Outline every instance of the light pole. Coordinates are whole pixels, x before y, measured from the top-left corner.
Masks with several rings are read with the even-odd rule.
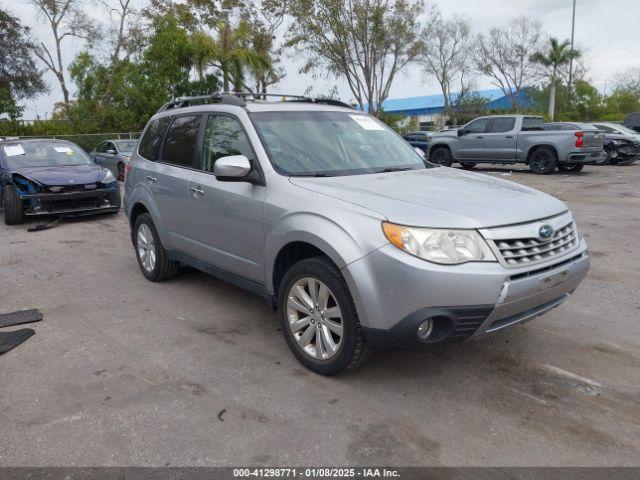
[[[576,4],[576,0],[573,0],[572,22],[571,33],[571,49],[573,52],[574,46],[575,21]],[[572,87],[573,65],[573,57],[570,58],[569,73],[569,83],[568,87],[569,93],[569,97],[571,100]]]

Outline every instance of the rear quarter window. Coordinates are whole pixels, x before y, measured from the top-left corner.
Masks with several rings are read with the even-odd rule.
[[[146,128],[140,141],[138,151],[139,155],[148,160],[155,160],[157,151],[162,139],[164,132],[170,121],[170,117],[163,117],[158,119],[151,121]]]
[[[542,118],[536,117],[524,117],[522,124],[522,131],[543,131],[545,130],[544,126],[544,122]]]

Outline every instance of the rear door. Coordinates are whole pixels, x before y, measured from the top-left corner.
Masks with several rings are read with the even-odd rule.
[[[264,283],[264,209],[265,187],[241,181],[219,181],[213,174],[215,162],[222,157],[234,155],[245,155],[255,168],[259,168],[257,158],[241,121],[234,115],[223,113],[210,113],[204,131],[199,167],[190,179],[188,208],[193,242],[191,249],[191,255],[206,263],[259,283]]]
[[[478,160],[483,158],[484,152],[484,139],[485,132],[489,124],[489,118],[486,117],[477,119],[464,126],[464,134],[458,137],[454,154],[455,160]]]
[[[516,159],[516,144],[517,140],[516,121],[516,117],[493,117],[485,134],[483,157],[484,160],[512,161]]]
[[[163,227],[170,244],[167,248],[188,252],[190,234],[189,207],[189,180],[194,171],[196,163],[196,148],[202,123],[202,115],[184,114],[173,117],[166,131],[157,156],[158,161],[148,163],[143,180],[148,185],[160,214]]]

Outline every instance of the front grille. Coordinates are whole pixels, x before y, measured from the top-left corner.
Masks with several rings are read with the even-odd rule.
[[[492,241],[502,256],[505,263],[509,266],[522,266],[547,260],[557,255],[562,254],[574,249],[578,246],[578,238],[574,222],[570,222],[555,232],[549,240],[542,240],[538,238],[497,239]]]

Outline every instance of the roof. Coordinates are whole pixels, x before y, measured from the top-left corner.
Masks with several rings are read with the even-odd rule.
[[[441,112],[444,107],[444,97],[441,93],[433,95],[409,97],[396,99],[387,99],[382,104],[383,111],[389,113],[401,113],[407,115],[417,115]],[[488,109],[505,109],[510,108],[510,102],[501,89],[489,89],[476,92],[480,96],[489,100]],[[451,98],[455,101],[459,94],[453,94]]]

